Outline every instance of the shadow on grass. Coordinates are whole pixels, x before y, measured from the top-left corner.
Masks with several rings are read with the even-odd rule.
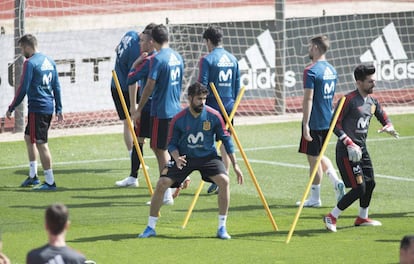
[[[75,174],[83,174],[81,173],[88,174],[94,173],[99,174],[104,173],[108,173],[112,171],[116,171],[118,169],[109,169],[91,168],[87,168],[69,169],[65,169],[53,168],[53,170],[54,174],[59,175],[63,175],[68,174],[66,175]],[[20,170],[16,170],[12,173],[15,175],[22,175],[27,176],[28,174],[28,169],[18,169]],[[41,169],[38,171],[42,171]]]

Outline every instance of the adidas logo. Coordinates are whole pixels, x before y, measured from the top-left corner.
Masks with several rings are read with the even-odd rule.
[[[225,53],[220,59],[218,63],[217,64],[218,67],[233,67],[234,65]]]
[[[168,65],[171,66],[176,66],[181,64],[181,63],[174,54],[171,54]]]
[[[270,89],[275,87],[275,53],[275,44],[273,39],[269,30],[266,30],[257,37],[257,43],[248,48],[245,52],[246,57],[239,60],[238,62],[241,73],[240,79],[241,81],[241,85],[246,87],[246,90],[251,89]],[[294,87],[296,83],[295,75],[295,71],[286,71],[284,78],[286,87]]]
[[[388,81],[395,80],[414,79],[414,62],[400,62],[396,63],[395,61],[408,60],[408,58],[395,26],[393,21],[382,29],[383,35],[381,35],[371,42],[370,48],[360,56],[360,61],[364,63],[368,62],[373,63],[376,67],[376,73],[377,81]]]
[[[41,66],[41,70],[44,71],[50,70],[54,70],[53,66],[50,61],[46,58],[45,58]]]
[[[324,72],[323,79],[326,80],[333,80],[337,78],[336,74],[333,73],[329,67],[326,67]]]

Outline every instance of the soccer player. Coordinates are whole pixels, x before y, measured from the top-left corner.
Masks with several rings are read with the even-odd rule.
[[[128,75],[127,82],[129,87],[130,109],[131,117],[134,122],[134,127],[135,133],[138,138],[139,146],[142,154],[143,152],[143,146],[145,142],[145,138],[150,138],[150,121],[151,95],[143,108],[139,123],[133,119],[137,109],[137,101],[141,96],[146,83],[149,72],[151,60],[156,54],[151,35],[152,29],[156,24],[152,23],[148,25],[140,35],[140,49],[142,53],[139,58],[135,61],[131,70]],[[120,187],[126,187],[130,186],[137,187],[139,186],[138,179],[138,172],[140,165],[140,161],[135,147],[133,144],[131,159],[131,168],[130,175],[124,179],[116,182],[115,184]],[[140,88],[138,91],[138,82]]]
[[[54,111],[55,111],[58,122],[63,121],[61,94],[61,90],[55,62],[50,58],[37,50],[37,40],[35,36],[31,34],[24,34],[18,41],[22,54],[27,58],[24,63],[20,86],[13,101],[9,106],[6,115],[10,119],[12,113],[15,109],[23,100],[27,93],[28,101],[28,121],[25,130],[25,139],[29,160],[29,175],[25,181],[21,184],[21,187],[29,187],[34,186],[33,190],[41,191],[46,190],[57,190],[52,167],[52,157],[48,145],[48,132]],[[37,173],[37,156],[40,156],[41,163],[44,171],[45,181],[41,185]]]
[[[330,213],[324,217],[325,226],[329,231],[336,232],[336,222],[341,213],[354,202],[359,199],[359,216],[355,219],[354,226],[380,226],[381,222],[368,218],[368,212],[374,188],[376,184],[371,159],[367,149],[366,141],[369,127],[373,114],[384,127],[378,132],[386,132],[397,138],[399,137],[386,113],[382,108],[378,101],[371,95],[375,86],[375,67],[372,65],[358,65],[354,71],[354,75],[357,89],[346,95],[346,99],[334,129],[334,133],[339,137],[336,146],[336,162],[346,187],[351,189],[337,204]]]
[[[128,85],[127,81],[129,72],[134,62],[140,55],[140,39],[138,33],[135,31],[128,31],[122,38],[119,44],[117,45],[115,50],[116,54],[116,59],[114,69],[117,75],[122,93],[128,109],[130,109],[130,101],[129,94]],[[128,151],[131,156],[132,150],[133,142],[132,138],[127,121],[126,116],[123,109],[120,98],[115,85],[114,79],[112,77],[111,84],[111,92],[112,96],[119,119],[123,121],[123,129],[124,141]]]
[[[218,194],[219,220],[219,225],[217,233],[217,237],[223,239],[231,239],[230,235],[226,232],[226,222],[230,198],[229,185],[229,178],[221,158],[217,154],[215,143],[216,139],[222,140],[237,176],[237,180],[239,184],[243,184],[243,175],[237,163],[234,151],[234,147],[229,134],[225,127],[224,122],[220,114],[215,110],[205,105],[209,89],[197,82],[188,87],[188,96],[189,106],[177,114],[172,120],[169,135],[170,139],[168,149],[173,159],[169,167],[163,168],[151,201],[150,214],[147,228],[138,236],[141,238],[147,238],[156,235],[155,226],[158,219],[158,214],[162,204],[162,195],[166,189],[172,186],[177,187],[195,170],[199,171],[203,181],[213,182],[219,186],[220,190]]]
[[[329,39],[325,36],[315,36],[310,40],[308,50],[312,63],[305,68],[303,76],[304,94],[303,101],[302,136],[300,141],[299,152],[306,154],[310,169],[310,175],[315,168],[316,163],[329,129],[332,117],[333,101],[337,80],[337,73],[333,66],[327,62],[325,54],[329,48]],[[327,174],[333,185],[336,195],[337,202],[341,199],[345,192],[345,187],[343,181],[339,179],[330,159],[323,155],[311,187],[310,198],[304,202],[304,207],[320,207],[322,204],[320,197],[320,191],[323,172]],[[300,201],[296,203],[300,206]]]
[[[143,92],[139,101],[137,110],[134,117],[138,123],[141,119],[142,111],[150,96],[152,95],[152,100],[150,113],[151,117],[150,121],[151,125],[151,136],[150,145],[156,156],[160,174],[170,160],[170,156],[167,150],[167,141],[169,125],[172,117],[181,110],[180,96],[184,71],[184,63],[181,55],[169,47],[168,31],[165,25],[159,24],[152,29],[151,34],[154,46],[158,53],[151,59],[151,65],[148,77]],[[172,189],[166,189],[164,200],[164,204],[173,204]]]
[[[403,237],[400,243],[400,264],[414,264],[414,235],[407,235]]]
[[[222,43],[223,34],[221,28],[219,27],[210,26],[204,31],[203,36],[209,53],[200,59],[199,64],[199,74],[198,81],[208,88],[210,88],[209,83],[213,82],[224,105],[228,115],[230,115],[240,88],[240,73],[237,59],[229,52],[223,48]],[[221,112],[220,108],[214,95],[210,90],[206,103],[209,106]],[[229,172],[230,161],[227,155],[224,146],[221,144],[220,152],[228,174]],[[217,193],[218,189],[217,185],[213,183],[208,189],[207,193]]]
[[[66,206],[62,204],[54,204],[47,207],[45,214],[45,227],[48,237],[48,243],[42,247],[31,250],[26,257],[26,263],[34,264],[55,263],[63,263],[84,264],[86,260],[84,256],[77,251],[71,248],[66,245],[66,233],[69,228],[70,223],[68,210]]]

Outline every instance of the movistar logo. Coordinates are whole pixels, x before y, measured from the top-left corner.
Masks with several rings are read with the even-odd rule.
[[[204,134],[200,132],[198,132],[197,135],[193,135],[193,134],[188,135],[187,142],[188,144],[195,145],[200,141],[203,142],[204,140]]]
[[[246,87],[246,89],[270,89],[275,87],[275,49],[276,51],[274,41],[269,30],[266,30],[257,37],[257,43],[248,48],[245,52],[246,57],[245,57],[238,61],[241,74],[241,85]],[[295,75],[295,71],[286,71],[284,77],[284,85],[287,87],[294,87],[296,83]]]
[[[371,62],[375,64],[376,68],[376,76],[378,81],[384,80],[386,81],[395,80],[414,79],[414,62],[407,62],[408,58],[403,45],[393,22],[382,28],[383,35],[381,35],[371,42],[369,49],[360,56],[360,62]]]

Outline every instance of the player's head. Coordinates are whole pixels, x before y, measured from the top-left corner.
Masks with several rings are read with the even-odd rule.
[[[330,46],[330,43],[328,37],[324,35],[318,35],[320,36],[316,36],[310,39],[309,44],[309,56],[312,61],[316,56],[321,56],[325,54],[328,50]]]
[[[152,30],[156,25],[155,23],[151,23],[149,24],[148,24],[140,35],[140,44],[141,52],[150,52],[154,49],[152,37]]]
[[[375,66],[371,64],[369,65],[361,64],[356,67],[354,71],[354,76],[356,83],[357,81],[357,86],[361,92],[368,94],[371,94],[373,91],[374,86],[375,88]]]
[[[168,31],[167,27],[162,24],[160,24],[153,27],[151,33],[152,31],[152,37],[155,42],[161,45],[168,41],[169,40]]]
[[[198,82],[196,82],[191,85],[190,86],[187,93],[189,102],[190,102],[190,107],[194,112],[199,113],[203,110],[209,91],[208,90],[205,86]]]
[[[18,40],[18,44],[20,47],[23,55],[27,58],[28,58],[33,55],[37,47],[37,40],[35,36],[31,34],[25,34]]]
[[[403,237],[400,243],[400,264],[407,264],[414,263],[414,235],[407,235]]]
[[[369,76],[374,74],[375,72],[375,66],[371,64],[370,65],[366,65],[362,64],[356,67],[354,71],[354,77],[356,81],[363,81]]]
[[[210,41],[212,45],[217,46],[222,42],[223,34],[221,28],[217,26],[210,26],[204,31],[203,35],[203,39],[207,40],[205,41]]]
[[[49,206],[48,206],[45,213],[45,222],[46,228],[49,232],[50,234],[54,235],[58,235],[62,233],[66,228],[68,224],[69,218],[69,214],[68,210],[66,206],[62,204],[54,204]]]

